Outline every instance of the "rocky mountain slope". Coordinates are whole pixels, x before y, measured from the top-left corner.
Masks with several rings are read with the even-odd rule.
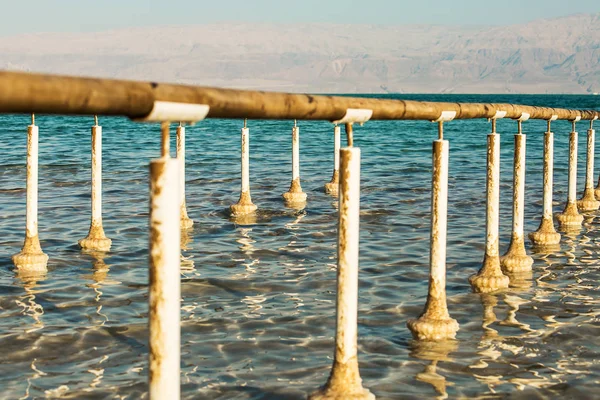
[[[534,93],[587,93],[600,92],[600,14],[581,14],[557,19],[541,20],[521,25],[495,27],[477,26],[400,26],[312,24],[224,24],[185,26],[150,27],[93,33],[50,33],[0,37],[0,69],[161,81],[268,90],[320,92],[377,92]]]

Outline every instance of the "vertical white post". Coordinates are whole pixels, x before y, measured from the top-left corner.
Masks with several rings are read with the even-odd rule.
[[[578,134],[575,130],[575,121],[573,121],[573,128],[569,136],[569,156],[568,179],[568,197],[564,212],[556,215],[556,217],[563,229],[569,230],[581,227],[583,220],[583,216],[578,211],[576,203],[576,191],[577,169],[577,160]]]
[[[169,158],[168,150],[168,124],[163,124],[163,157],[150,162],[150,233],[149,310],[149,399],[171,399],[178,400],[180,396],[180,235],[180,219],[179,160]],[[167,140],[165,140],[165,129],[167,133]]]
[[[249,128],[242,128],[242,137],[241,150],[242,154],[241,175],[242,179],[241,188],[242,193],[250,193],[249,172]]]
[[[91,130],[92,143],[91,148],[91,166],[92,188],[91,196],[92,208],[92,217],[89,232],[87,237],[78,241],[78,243],[82,249],[88,250],[105,252],[110,250],[111,244],[111,239],[107,238],[103,229],[102,216],[102,127],[98,125],[98,119],[95,115],[95,123]]]
[[[600,200],[600,179],[599,177],[598,183],[595,189],[594,193],[597,200]],[[593,130],[593,125],[595,120],[599,118],[595,117],[594,118],[594,119],[590,121],[590,130]],[[593,168],[592,169],[593,171]]]
[[[310,399],[340,399],[344,398],[361,399],[372,399],[376,398],[367,390],[363,388],[358,366],[357,347],[358,274],[360,191],[360,149],[348,147],[340,150],[341,167],[339,202],[340,202],[338,230],[338,248],[336,322],[335,352],[332,370],[328,381],[323,388],[309,396]]]
[[[292,181],[299,180],[300,176],[300,165],[299,161],[300,155],[299,151],[300,141],[300,137],[299,135],[300,131],[296,124],[292,129]]]
[[[519,132],[514,137],[514,160],[513,183],[513,225],[510,245],[508,250],[505,255],[501,258],[501,265],[506,273],[520,273],[532,270],[533,259],[527,255],[524,244],[524,203],[526,156],[526,135],[522,134],[521,121],[518,121],[519,127]]]
[[[509,287],[509,278],[503,274],[500,266],[499,249],[499,204],[500,182],[500,137],[496,132],[496,120],[492,118],[492,133],[487,135],[487,168],[486,191],[486,248],[482,267],[476,275],[472,275],[469,279],[474,291],[482,293],[486,293]]]
[[[543,216],[538,230],[529,234],[529,238],[535,246],[553,246],[559,244],[561,236],[556,232],[553,221],[552,199],[553,195],[553,134],[551,131],[551,122],[548,120],[548,129],[544,136],[544,154],[543,177]]]
[[[334,165],[333,174],[330,182],[325,184],[325,192],[332,195],[336,196],[338,195],[339,177],[339,164],[340,138],[340,127],[336,125],[334,128]]]
[[[237,204],[230,206],[231,214],[235,216],[251,214],[256,211],[257,206],[252,203],[250,192],[249,173],[249,129],[244,121],[244,127],[241,131],[241,176],[242,180],[241,185],[241,193]]]
[[[180,124],[177,129],[177,157],[180,163],[179,179],[180,197],[180,209],[181,229],[190,229],[193,225],[193,220],[188,217],[186,205],[185,186],[185,155],[186,149],[185,145],[186,141],[186,132],[185,127]]]
[[[578,202],[578,206],[581,211],[590,211],[597,210],[600,206],[600,202],[596,200],[594,192],[593,182],[594,178],[594,154],[595,134],[595,130],[590,128],[587,132],[587,148],[586,171],[586,175],[585,188],[583,196]]]
[[[430,271],[428,296],[424,311],[418,319],[409,321],[407,325],[415,339],[433,341],[454,339],[459,328],[457,321],[451,318],[448,311],[446,297],[446,259],[447,225],[448,172],[449,141],[439,139],[433,142],[432,198],[431,206],[430,261]]]
[[[21,252],[12,257],[13,262],[20,275],[43,273],[47,271],[48,256],[42,251],[38,235],[38,144],[39,132],[38,128],[35,124],[35,118],[32,113],[32,124],[28,126],[27,145],[27,166],[26,189],[26,235]]]
[[[302,190],[300,182],[300,166],[299,161],[300,155],[299,151],[300,131],[295,122],[293,129],[292,130],[292,181],[289,190],[282,195],[285,201],[289,203],[302,203],[306,202],[307,196]]]

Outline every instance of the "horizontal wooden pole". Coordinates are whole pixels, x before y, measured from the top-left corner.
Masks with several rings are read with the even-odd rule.
[[[145,82],[73,77],[15,72],[0,72],[0,113],[33,113],[84,115],[119,115],[134,118],[142,118],[150,114],[155,101],[164,101],[208,105],[210,109],[207,118],[284,119],[336,121],[342,119],[348,109],[369,109],[373,111],[371,120],[437,120],[443,111],[456,111],[456,119],[493,118],[497,111],[506,111],[506,118],[519,118],[524,113],[530,114],[531,119],[550,119],[555,115],[562,120],[573,120],[580,116],[583,121],[600,117],[600,112],[591,110],[579,110],[508,104],[427,102],[402,100],[283,93],[239,90]]]

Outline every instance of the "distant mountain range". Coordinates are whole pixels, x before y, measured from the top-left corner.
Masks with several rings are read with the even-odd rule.
[[[48,33],[0,37],[0,69],[173,82],[216,86],[284,91],[332,93],[381,92],[418,93],[600,93],[600,13],[575,15],[556,19],[539,20],[525,24],[509,26],[467,26],[413,25],[258,24],[236,23],[184,26],[160,26],[91,33]]]

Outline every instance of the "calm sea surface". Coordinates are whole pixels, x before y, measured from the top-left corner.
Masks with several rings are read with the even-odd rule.
[[[479,269],[483,257],[485,229],[485,145],[490,126],[485,120],[448,122],[445,132],[450,145],[448,244],[448,299],[450,314],[461,323],[456,343],[446,346],[426,346],[413,342],[405,322],[421,313],[427,292],[431,170],[431,143],[437,136],[437,126],[428,122],[371,122],[355,129],[355,145],[362,149],[359,327],[359,361],[364,385],[382,399],[417,398],[600,398],[600,263],[599,259],[600,221],[597,213],[587,214],[581,233],[564,235],[560,251],[538,255],[528,248],[535,260],[533,277],[504,292],[484,296],[472,293],[466,278]],[[301,122],[301,185],[308,195],[308,206],[300,211],[285,208],[280,195],[288,189],[291,177],[291,121],[249,121],[251,140],[251,183],[253,200],[260,210],[256,224],[242,227],[229,219],[226,209],[239,197],[239,120],[207,120],[187,129],[187,205],[195,227],[184,235],[181,280],[181,381],[183,397],[214,399],[300,399],[326,382],[332,361],[335,322],[336,200],[322,192],[323,185],[331,178],[333,159],[333,128],[327,122]],[[148,201],[148,161],[160,154],[160,134],[158,125],[141,125],[122,118],[100,118],[104,136],[103,216],[106,234],[114,241],[111,252],[100,258],[81,253],[76,242],[87,235],[90,219],[90,118],[37,116],[40,129],[39,230],[43,250],[50,256],[47,276],[39,279],[21,279],[13,270],[11,255],[21,250],[25,226],[25,176],[27,116],[0,116],[0,398],[139,398],[147,395]],[[537,229],[542,209],[541,187],[543,120],[524,123],[527,136],[526,233]],[[501,252],[507,249],[511,226],[512,152],[516,122],[500,120],[497,127],[502,136]],[[599,108],[600,98],[592,96],[411,96],[405,98],[456,101],[508,102],[561,107]],[[555,211],[561,211],[566,199],[569,122],[555,122]],[[578,196],[583,188],[586,123],[580,123]]]

